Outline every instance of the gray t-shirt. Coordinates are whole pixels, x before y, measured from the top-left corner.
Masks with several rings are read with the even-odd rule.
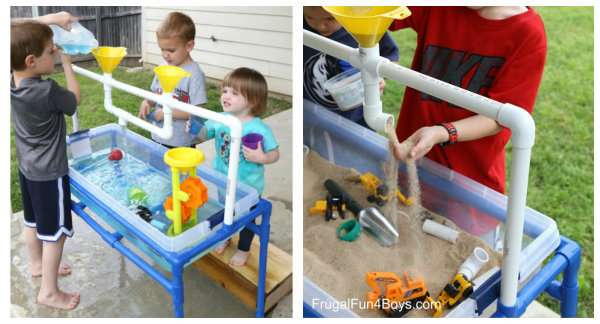
[[[198,63],[194,62],[182,66],[183,69],[191,73],[191,77],[182,79],[175,89],[173,94],[175,99],[195,106],[205,104],[207,100],[205,81],[205,76]],[[173,119],[173,135],[171,139],[165,140],[153,134],[151,138],[157,142],[171,146],[190,146],[193,142],[193,137],[189,134],[185,132],[185,126],[186,120]],[[162,94],[162,88],[156,76],[155,75],[151,87],[151,92]],[[156,123],[159,127],[163,127],[163,121]],[[162,108],[158,104],[156,108]]]
[[[37,181],[50,181],[68,174],[68,168],[66,144],[66,125],[64,114],[71,116],[75,113],[77,105],[75,95],[66,89],[59,86],[54,80],[37,78],[23,79],[18,89],[11,80],[11,113],[15,137],[16,153],[20,171],[28,180]]]

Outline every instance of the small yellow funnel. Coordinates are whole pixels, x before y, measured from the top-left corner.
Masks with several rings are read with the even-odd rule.
[[[164,93],[171,93],[175,88],[181,79],[191,76],[191,73],[184,70],[184,69],[174,66],[164,65],[164,66],[155,67],[154,71],[158,78]]]
[[[379,41],[393,20],[397,20],[404,19],[411,14],[408,8],[401,6],[324,6],[323,8],[328,12],[333,15],[336,20],[355,38],[361,47],[369,48],[375,46]]]
[[[100,67],[104,73],[111,73],[118,66],[124,56],[125,57],[127,55],[127,51],[125,47],[109,47],[103,46],[92,49],[92,53],[96,59]]]

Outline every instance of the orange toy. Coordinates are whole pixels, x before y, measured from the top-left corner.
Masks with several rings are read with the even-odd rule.
[[[182,216],[182,222],[183,224],[187,223],[190,218],[192,209],[198,208],[208,201],[208,192],[207,188],[204,184],[199,177],[189,177],[183,181],[180,187],[181,191],[182,191],[189,195],[187,201],[182,202],[181,206]],[[173,207],[173,200],[172,196],[169,196],[163,205],[164,209],[170,211]]]
[[[422,278],[418,278],[414,279],[409,276],[407,272],[404,272],[402,278],[391,272],[370,272],[366,274],[366,282],[373,290],[367,293],[367,300],[373,305],[379,302],[379,306],[388,317],[402,317],[415,306],[416,301],[426,301],[433,302]],[[384,300],[389,303],[389,307],[385,307]],[[406,303],[403,307],[399,307],[402,303]],[[381,283],[384,287],[379,287]]]
[[[182,204],[181,209],[182,219],[182,223],[185,224],[189,219],[191,215],[191,209]],[[163,205],[164,210],[172,210],[173,206],[173,200],[172,196],[169,196],[166,200]]]
[[[187,201],[183,202],[183,205],[189,208],[198,208],[208,201],[208,191],[206,187],[199,177],[188,177],[181,185],[181,190],[187,193],[189,197]]]

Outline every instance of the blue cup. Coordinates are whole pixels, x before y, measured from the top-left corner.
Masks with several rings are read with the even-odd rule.
[[[191,116],[190,119],[190,124],[189,133],[195,136],[197,135],[204,126],[206,119],[196,116]]]

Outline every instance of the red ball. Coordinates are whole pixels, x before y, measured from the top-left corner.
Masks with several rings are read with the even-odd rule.
[[[118,161],[122,159],[123,157],[123,153],[120,149],[114,148],[116,149],[111,150],[110,155],[109,153],[108,159],[112,161]]]

